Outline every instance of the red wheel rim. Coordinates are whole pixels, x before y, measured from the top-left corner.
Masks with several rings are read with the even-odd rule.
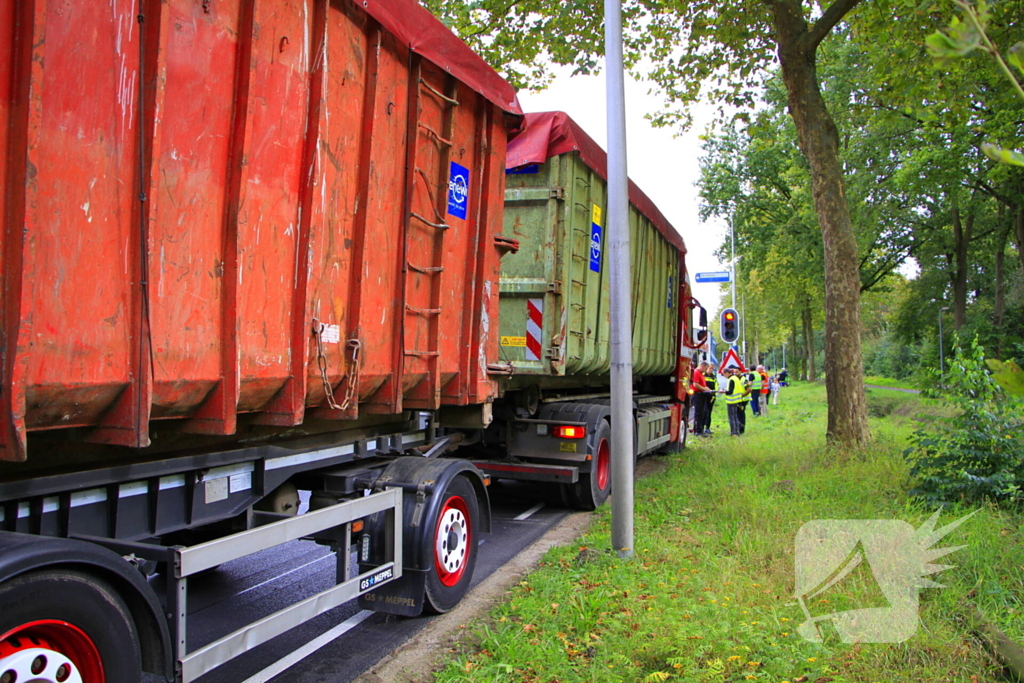
[[[607,439],[602,439],[599,445],[597,456],[596,473],[598,488],[602,491],[606,489],[609,483],[610,475],[610,446]]]
[[[468,565],[472,548],[472,523],[468,506],[462,497],[455,495],[446,500],[439,516],[435,532],[435,569],[442,584],[446,586],[454,586],[461,580]]]
[[[98,649],[90,637],[79,628],[67,622],[56,620],[40,620],[28,623],[11,630],[0,636],[0,661],[22,650],[33,648],[49,650],[64,656],[76,667],[83,683],[106,683],[102,661]]]

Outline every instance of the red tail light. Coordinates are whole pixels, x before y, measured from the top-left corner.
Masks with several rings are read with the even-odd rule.
[[[586,436],[586,428],[582,426],[575,426],[561,425],[555,427],[553,435],[560,438],[581,439]]]

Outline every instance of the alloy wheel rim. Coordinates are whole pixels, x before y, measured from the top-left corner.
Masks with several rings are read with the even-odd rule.
[[[439,517],[435,534],[435,568],[442,585],[453,586],[457,584],[465,572],[470,557],[472,534],[469,519],[469,509],[464,499],[459,496],[451,496],[445,503]]]
[[[606,489],[609,483],[610,475],[610,447],[607,439],[603,439],[600,444],[598,450],[596,467],[598,488],[602,491]]]
[[[78,627],[65,621],[53,620],[39,620],[24,624],[0,636],[0,683],[105,683],[105,676],[99,651],[92,639]]]

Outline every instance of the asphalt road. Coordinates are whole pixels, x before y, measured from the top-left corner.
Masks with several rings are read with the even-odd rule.
[[[269,681],[296,683],[347,683],[388,655],[430,622],[430,618],[411,619],[362,611],[353,600],[239,657],[201,678],[202,683],[263,683]],[[224,565],[216,571],[189,581],[189,650],[212,641],[260,617],[332,586],[335,568],[334,557],[327,549],[309,542],[293,542]],[[504,482],[491,490],[492,534],[481,535],[473,586],[492,574],[566,516],[569,511],[547,505],[532,487]]]

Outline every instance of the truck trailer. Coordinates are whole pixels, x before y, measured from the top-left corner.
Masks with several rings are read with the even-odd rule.
[[[485,476],[466,460],[437,458],[458,439],[440,429],[438,416],[488,404],[499,395],[498,333],[500,258],[516,246],[501,234],[506,141],[522,115],[513,88],[414,0],[0,0],[0,277],[2,281],[0,396],[0,681],[138,681],[143,671],[186,683],[283,632],[354,597],[368,608],[410,614],[448,611],[458,603],[473,576],[477,537],[490,527]],[[188,648],[188,579],[221,564],[294,539],[310,539],[336,551],[336,586],[200,647]],[[297,516],[299,489],[312,492],[310,512]]]
[[[601,254],[605,200],[603,151],[563,114],[524,118],[512,87],[414,0],[0,0],[0,281],[0,681],[136,681],[146,672],[191,682],[240,654],[353,598],[364,608],[408,616],[452,610],[466,593],[476,563],[478,536],[490,530],[489,477],[554,482],[567,505],[599,506],[609,493],[607,275]],[[683,242],[649,199],[632,186],[636,454],[682,447],[692,335]],[[188,579],[232,560],[300,538],[329,547],[337,558],[334,586],[199,647],[188,644]],[[310,492],[309,510],[299,515],[299,491]]]
[[[610,275],[604,252],[607,205],[607,153],[579,125],[563,112],[529,113],[507,146],[504,234],[518,241],[518,252],[502,260],[500,286],[500,362],[510,367],[493,408],[495,418],[482,437],[482,457],[473,462],[494,479],[556,482],[564,504],[589,511],[604,503],[610,492]],[[629,185],[634,396],[634,456],[681,449],[685,443],[691,364],[702,337],[693,324],[693,310],[703,310],[691,296],[682,237],[645,193],[631,181]]]

